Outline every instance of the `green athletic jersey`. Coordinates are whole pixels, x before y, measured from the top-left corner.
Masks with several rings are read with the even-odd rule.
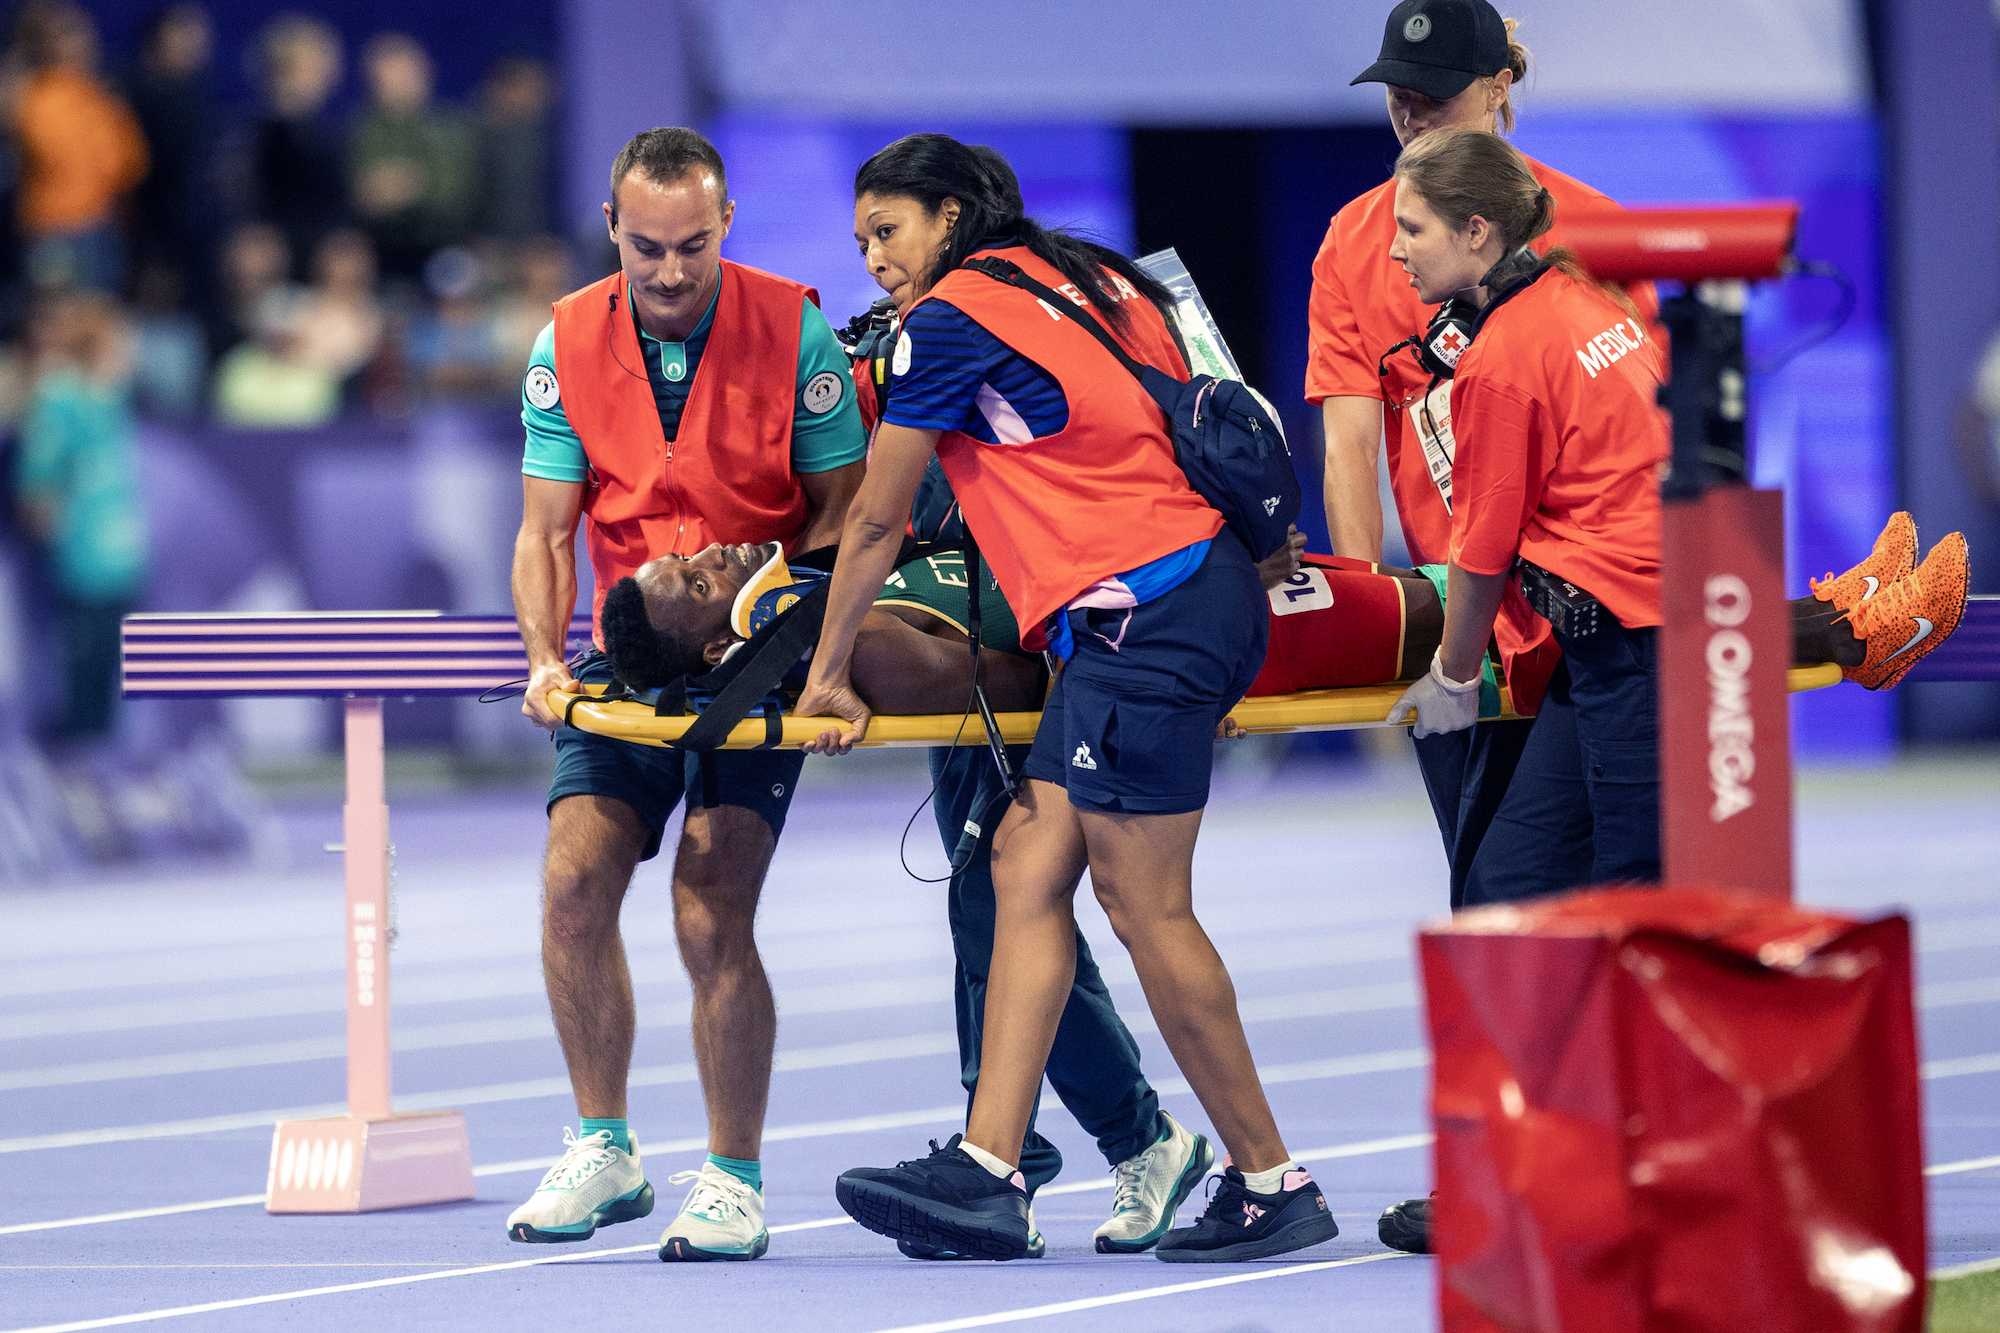
[[[874,604],[914,607],[939,617],[961,632],[965,632],[970,605],[963,552],[953,551],[913,560],[895,569]],[[982,562],[980,607],[982,647],[1024,655],[1019,642],[1018,625],[987,565]]]

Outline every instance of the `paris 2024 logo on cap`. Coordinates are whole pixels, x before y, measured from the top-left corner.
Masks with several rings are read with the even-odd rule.
[[[1403,27],[1403,35],[1405,40],[1411,43],[1422,43],[1432,32],[1432,22],[1428,15],[1421,12],[1408,17]]]

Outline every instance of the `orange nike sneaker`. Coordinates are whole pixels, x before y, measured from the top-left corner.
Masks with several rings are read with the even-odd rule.
[[[1916,569],[1853,607],[1847,616],[1856,635],[1866,641],[1867,653],[1862,665],[1843,669],[1843,676],[1871,690],[1889,689],[1898,683],[1916,663],[1950,637],[1960,623],[1966,603],[1969,584],[1969,559],[1964,535],[1954,532],[1942,539]]]
[[[1891,516],[1875,543],[1870,557],[1841,575],[1828,574],[1822,579],[1809,581],[1812,594],[1818,600],[1831,603],[1843,611],[1849,611],[1910,572],[1915,567],[1919,548],[1917,529],[1912,517],[1907,511],[1898,511]]]

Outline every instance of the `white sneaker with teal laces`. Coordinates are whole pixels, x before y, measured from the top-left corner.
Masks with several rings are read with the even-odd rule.
[[[697,1171],[684,1171],[669,1177],[669,1184],[693,1184],[675,1220],[660,1236],[659,1259],[668,1262],[733,1261],[753,1260],[765,1254],[769,1245],[761,1193],[744,1181],[710,1162]]]
[[[629,1154],[613,1145],[611,1132],[603,1130],[579,1138],[565,1125],[566,1152],[544,1178],[530,1199],[508,1217],[507,1234],[514,1241],[541,1243],[577,1242],[590,1238],[598,1227],[648,1216],[654,1205],[654,1190],[646,1180],[635,1140]]]
[[[1141,1253],[1153,1247],[1174,1224],[1178,1208],[1208,1171],[1215,1157],[1206,1137],[1191,1133],[1164,1111],[1160,1113],[1169,1128],[1167,1136],[1144,1151],[1113,1167],[1115,1197],[1112,1217],[1094,1231],[1095,1245],[1099,1253]]]

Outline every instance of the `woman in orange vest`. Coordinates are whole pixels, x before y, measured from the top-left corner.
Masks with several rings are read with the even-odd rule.
[[[1073,896],[1085,868],[1144,985],[1162,1033],[1233,1158],[1199,1223],[1164,1234],[1153,1251],[1169,1262],[1234,1260],[1292,1251],[1337,1232],[1319,1188],[1286,1151],[1257,1078],[1224,965],[1192,912],[1192,855],[1209,784],[1214,729],[1256,676],[1266,648],[1269,612],[1251,556],[1180,473],[1159,407],[1078,321],[1100,320],[1131,355],[1181,379],[1188,373],[1160,310],[1168,296],[1120,255],[1044,229],[1022,213],[986,157],[940,134],[898,140],[864,164],[856,177],[855,235],[870,269],[902,311],[888,400],[863,486],[850,509],[811,677],[796,712],[844,719],[806,748],[842,754],[865,734],[870,714],[849,681],[855,633],[892,568],[921,476],[936,453],[974,538],[1020,625],[1022,645],[1067,659],[1046,703],[1018,796],[993,839],[997,913],[980,1076],[965,1134],[924,1159],[840,1176],[837,1197],[861,1225],[901,1241],[1010,1260],[1027,1254],[1032,1229],[1018,1161],[1075,964]],[[1066,312],[962,264],[982,254],[1003,257],[1070,299]],[[1207,1168],[1204,1150],[1172,1182],[1168,1216]]]

